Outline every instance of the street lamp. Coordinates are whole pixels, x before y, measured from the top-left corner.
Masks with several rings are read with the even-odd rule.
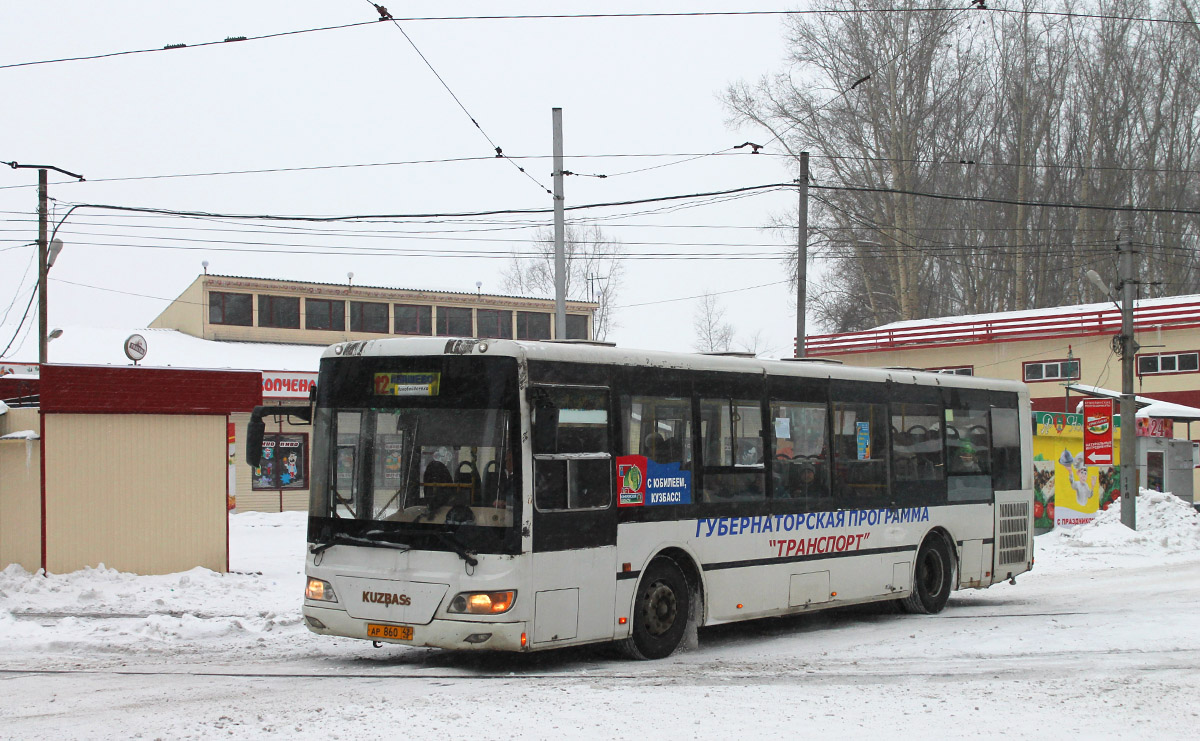
[[[1122,366],[1122,391],[1120,399],[1121,435],[1120,462],[1121,516],[1122,524],[1136,531],[1136,498],[1138,493],[1136,405],[1134,391],[1134,363],[1138,346],[1134,339],[1133,314],[1134,293],[1136,284],[1132,277],[1132,245],[1127,243],[1121,251],[1121,295],[1119,303],[1116,291],[1103,280],[1095,270],[1086,270],[1085,277],[1121,310],[1121,332],[1118,336]]]

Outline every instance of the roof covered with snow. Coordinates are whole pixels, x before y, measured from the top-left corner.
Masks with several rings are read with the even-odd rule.
[[[91,365],[133,365],[124,352],[125,339],[136,333],[145,338],[149,350],[139,366],[210,369],[228,369],[317,372],[324,345],[300,345],[204,340],[175,330],[131,327],[126,329],[76,326],[63,328],[63,334],[48,345],[48,360],[53,363]],[[37,364],[38,350],[35,331],[26,333],[20,342],[0,362],[8,364]],[[13,325],[0,326],[0,336],[9,336],[17,330]]]

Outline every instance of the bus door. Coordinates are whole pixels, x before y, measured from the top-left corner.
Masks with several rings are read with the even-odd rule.
[[[1024,410],[1020,409],[1020,401],[1015,393],[992,392],[990,414],[990,465],[996,508],[994,563],[987,559],[992,574],[985,574],[982,582],[983,586],[1029,569],[1032,556],[1034,508],[1032,492],[1032,452],[1029,432],[1032,428],[1028,419],[1021,420],[1022,413],[1028,414],[1027,401]]]
[[[616,515],[611,448],[611,393],[607,387],[591,386],[532,385],[527,393],[531,421],[534,509],[533,517],[534,613],[531,643],[538,644],[612,637],[614,631],[611,619],[616,579]]]

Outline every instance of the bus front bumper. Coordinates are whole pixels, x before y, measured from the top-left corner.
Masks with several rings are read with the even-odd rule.
[[[349,616],[346,610],[313,605],[307,602],[303,608],[305,624],[310,631],[323,635],[333,635],[403,645],[461,650],[528,651],[526,622],[490,622],[442,619],[436,618],[426,625],[405,625],[358,619]],[[411,639],[395,638],[371,634],[370,626],[394,627],[411,630]]]

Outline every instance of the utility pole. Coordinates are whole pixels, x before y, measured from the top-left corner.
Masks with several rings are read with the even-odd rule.
[[[55,246],[52,251],[48,230],[48,171],[52,170],[77,179],[81,182],[85,181],[84,177],[55,166],[22,164],[14,161],[2,163],[14,169],[37,169],[39,173],[38,200],[39,233],[38,244],[39,277],[38,282],[39,306],[39,365],[43,365],[47,362],[48,328],[47,273],[57,251],[61,246],[61,242],[55,241]]]
[[[564,244],[565,221],[564,210],[562,108],[552,108],[553,134],[553,187],[555,271],[554,275],[555,287],[555,330],[553,334],[555,339],[563,339],[566,335],[565,293],[566,289],[566,264]]]
[[[48,170],[41,167],[38,171],[39,184],[38,189],[38,262],[39,268],[38,281],[39,303],[39,368],[47,363],[48,357],[48,303],[47,290],[48,278]]]
[[[800,153],[801,175],[798,181],[799,185],[797,278],[796,335],[795,358],[802,358],[806,356],[805,341],[806,336],[805,315],[806,305],[808,218],[809,153],[805,151]]]
[[[1136,531],[1136,500],[1138,492],[1137,455],[1138,446],[1134,384],[1135,357],[1138,347],[1134,337],[1133,313],[1138,283],[1134,277],[1134,257],[1132,239],[1132,228],[1121,246],[1119,271],[1122,297],[1121,304],[1122,328],[1121,332],[1122,390],[1120,401],[1120,412],[1122,427],[1120,457],[1121,523]]]

